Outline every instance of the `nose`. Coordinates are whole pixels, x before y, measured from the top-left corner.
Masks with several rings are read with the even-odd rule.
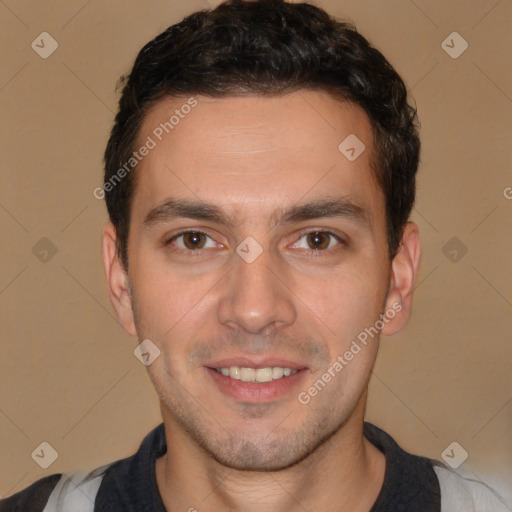
[[[255,260],[249,263],[237,254],[233,254],[233,270],[227,274],[222,293],[218,305],[218,317],[221,324],[252,334],[267,334],[280,327],[293,324],[296,318],[296,310],[293,299],[293,293],[286,281],[283,269],[279,272],[279,262],[273,262],[272,256],[267,249]]]

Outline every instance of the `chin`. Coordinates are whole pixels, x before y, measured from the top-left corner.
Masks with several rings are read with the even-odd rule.
[[[278,433],[270,431],[266,434],[259,432],[248,432],[243,436],[237,435],[212,437],[211,434],[207,436],[193,436],[201,447],[218,463],[228,468],[243,471],[279,471],[293,466],[301,462],[309,456],[328,440],[340,428],[329,424],[326,419],[323,425],[318,424],[314,427],[300,427],[296,430]]]
[[[278,471],[293,466],[308,456],[310,452],[308,451],[303,452],[296,446],[291,446],[289,442],[285,443],[278,440],[263,446],[258,446],[253,442],[240,439],[219,444],[207,450],[214,460],[218,463],[228,468],[243,471]]]

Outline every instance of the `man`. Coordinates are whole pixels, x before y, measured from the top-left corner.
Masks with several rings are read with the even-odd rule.
[[[349,25],[336,21],[314,5],[285,3],[281,0],[231,0],[212,10],[195,13],[155,38],[141,50],[125,86],[105,156],[105,184],[97,193],[105,196],[110,220],[103,233],[103,258],[111,300],[122,328],[139,339],[141,354],[160,399],[163,423],[148,435],[135,455],[87,473],[49,476],[1,503],[0,511],[275,511],[316,510],[345,512],[508,510],[498,497],[483,484],[468,481],[436,462],[406,453],[385,432],[364,421],[368,384],[377,354],[380,335],[389,336],[406,326],[421,253],[417,226],[408,220],[414,201],[420,145],[414,108],[408,105],[404,83],[383,56]]]

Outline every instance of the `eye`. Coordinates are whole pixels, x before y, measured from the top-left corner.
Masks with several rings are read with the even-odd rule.
[[[179,249],[193,251],[193,250],[215,248],[217,243],[207,234],[201,231],[185,231],[174,236],[168,241],[166,245],[173,244]]]
[[[340,238],[332,233],[325,231],[314,231],[302,235],[299,239],[292,247],[296,248],[317,251],[321,251],[333,248],[333,247],[342,242]]]

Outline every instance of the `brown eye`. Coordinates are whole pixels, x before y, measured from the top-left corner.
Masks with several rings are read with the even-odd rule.
[[[180,253],[190,255],[193,253],[200,255],[209,250],[216,249],[221,249],[225,248],[222,244],[218,244],[212,237],[205,232],[198,230],[191,230],[187,231],[182,231],[181,233],[177,234],[165,242],[165,246],[169,246],[173,251],[176,250]]]
[[[203,248],[206,242],[206,238],[207,238],[205,234],[200,232],[188,232],[182,234],[183,239],[183,243],[186,248],[190,250],[199,249]]]
[[[312,232],[307,235],[307,243],[310,248],[315,250],[328,248],[331,240],[331,235],[325,232]]]

